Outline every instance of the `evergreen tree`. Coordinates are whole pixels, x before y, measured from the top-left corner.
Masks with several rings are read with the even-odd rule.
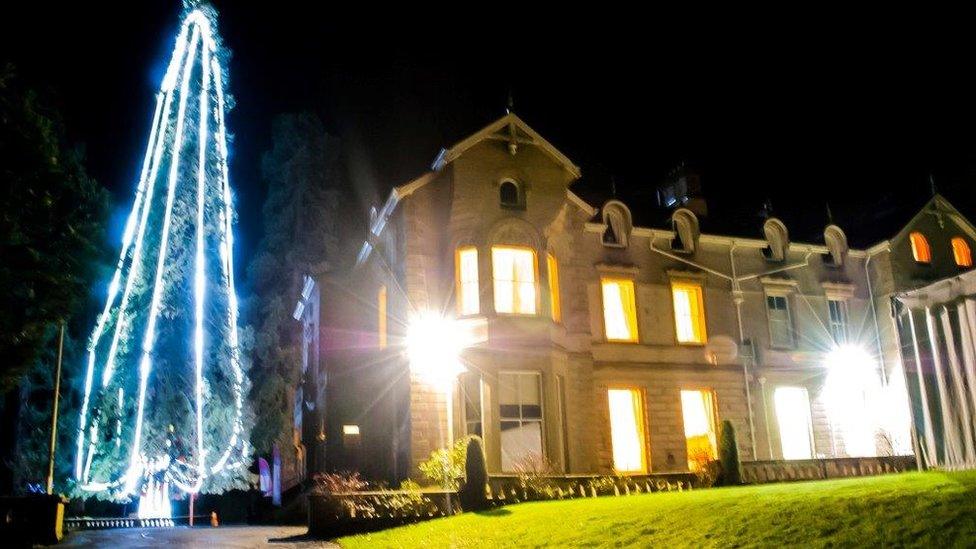
[[[469,438],[466,450],[465,471],[465,479],[459,494],[462,508],[466,511],[481,510],[486,509],[488,505],[486,493],[486,488],[488,477],[484,452],[480,437],[473,436]]]
[[[339,141],[328,135],[318,117],[308,112],[279,115],[272,124],[272,148],[262,157],[262,173],[268,192],[263,209],[263,237],[249,267],[250,285],[254,295],[252,323],[255,328],[255,345],[252,398],[255,408],[261,410],[252,433],[252,443],[259,453],[269,453],[275,443],[283,444],[291,439],[293,402],[291,396],[301,380],[301,324],[292,319],[292,312],[299,297],[304,275],[316,276],[337,265],[338,233],[337,215],[342,179]]]
[[[719,445],[720,474],[721,478],[719,484],[729,486],[741,484],[741,477],[739,457],[736,439],[736,433],[730,420],[724,420],[721,427]]]
[[[3,411],[0,422],[0,493],[24,489],[28,479],[20,476],[13,482],[24,457],[33,455],[31,443],[43,440],[43,458],[46,466],[50,416],[38,415],[53,392],[54,350],[57,344],[57,326],[61,320],[70,320],[82,309],[106,257],[105,230],[109,194],[86,173],[81,152],[66,145],[61,117],[18,77],[13,66],[0,67],[0,186],[0,302],[0,401]],[[73,395],[64,383],[62,404],[71,408]],[[17,429],[18,419],[36,435],[27,439]],[[68,427],[61,435],[67,436],[77,431]]]
[[[181,491],[215,493],[246,486],[250,454],[246,334],[239,333],[234,279],[233,208],[228,169],[228,133],[223,119],[232,102],[225,92],[227,77],[224,68],[227,55],[216,32],[216,11],[191,1],[186,9],[171,59],[158,93],[143,164],[113,277],[85,353],[84,386],[76,439],[74,471],[80,493],[120,501],[139,496],[141,516],[167,516],[169,498]]]

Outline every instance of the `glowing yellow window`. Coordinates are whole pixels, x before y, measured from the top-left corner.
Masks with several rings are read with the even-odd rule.
[[[556,260],[552,254],[547,254],[547,266],[549,281],[550,303],[552,319],[557,323],[561,321],[561,312],[559,291],[558,268]]]
[[[609,341],[638,342],[638,335],[634,281],[629,279],[601,278],[606,339]]]
[[[926,238],[920,232],[914,232],[910,234],[910,242],[913,256],[916,262],[921,263],[931,263],[931,254],[929,244]]]
[[[464,247],[458,249],[456,257],[456,286],[458,313],[462,315],[474,315],[480,312],[479,282],[478,273],[478,253],[476,247]]]
[[[715,408],[713,392],[705,390],[681,390],[682,409],[689,470],[696,471],[704,467],[717,456],[717,445]]]
[[[972,267],[973,265],[971,250],[967,242],[962,237],[954,237],[951,241],[955,262],[957,266],[964,267]]]
[[[378,313],[377,324],[378,346],[380,349],[387,347],[387,290],[386,286],[380,286],[377,299],[377,315]]]
[[[707,338],[701,285],[683,282],[679,283],[672,283],[673,304],[677,339],[679,343],[705,343]]]
[[[619,473],[647,473],[647,467],[645,450],[646,446],[644,424],[644,414],[643,403],[640,391],[633,389],[609,389],[608,394],[613,464],[615,471]]]
[[[537,270],[535,252],[529,248],[496,246],[492,250],[492,261],[495,311],[499,313],[526,314],[536,314],[536,276]]]

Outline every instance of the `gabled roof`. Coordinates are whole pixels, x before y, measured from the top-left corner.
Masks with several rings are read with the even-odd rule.
[[[566,169],[576,178],[581,177],[581,170],[567,157],[529,126],[514,113],[509,113],[477,132],[447,149],[442,149],[433,162],[431,169],[437,171],[457,158],[469,149],[487,139],[509,142],[510,146],[518,147],[526,144],[538,147]]]
[[[959,212],[946,198],[939,194],[935,194],[890,240],[897,240],[905,237],[910,231],[916,221],[926,215],[931,215],[935,214],[947,216],[971,238],[976,239],[976,230],[968,219]]]

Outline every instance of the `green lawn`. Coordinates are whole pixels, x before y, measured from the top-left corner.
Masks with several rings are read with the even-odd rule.
[[[757,486],[518,504],[479,514],[469,513],[375,533],[339,539],[342,547],[418,547],[577,546],[780,546],[801,544],[807,546],[922,546],[939,548],[976,545],[976,471],[956,473],[927,472],[864,478]]]

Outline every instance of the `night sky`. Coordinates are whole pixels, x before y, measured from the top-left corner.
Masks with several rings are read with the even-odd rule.
[[[232,183],[238,198],[240,256],[247,257],[260,235],[260,208],[265,190],[259,171],[260,154],[270,146],[270,121],[276,113],[305,110],[317,111],[331,132],[343,138],[350,179],[361,208],[426,170],[440,147],[452,144],[502,115],[511,90],[518,114],[584,169],[584,187],[607,190],[612,177],[620,195],[641,196],[682,160],[700,170],[711,206],[751,217],[768,198],[776,215],[825,219],[823,203],[829,200],[839,223],[849,230],[872,220],[867,211],[920,205],[930,192],[930,173],[940,191],[971,217],[976,211],[976,38],[964,16],[930,20],[920,13],[756,13],[575,12],[528,13],[516,3],[457,5],[427,13],[393,13],[377,5],[362,13],[340,13],[328,3],[216,1],[224,44],[232,50],[230,89],[238,104],[227,119],[233,134]],[[130,205],[152,114],[153,98],[172,48],[181,7],[177,0],[129,2],[29,2],[30,6],[7,7],[0,28],[0,58],[13,60],[23,75],[50,95],[63,114],[71,140],[86,147],[89,171],[114,194],[118,227]]]

